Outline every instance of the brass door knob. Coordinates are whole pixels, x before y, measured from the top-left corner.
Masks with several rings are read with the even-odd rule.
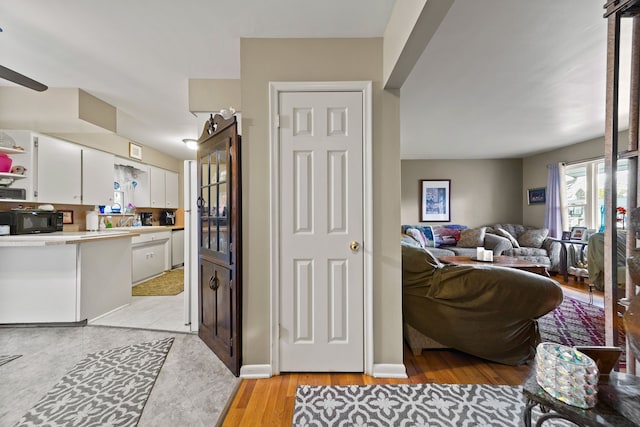
[[[359,242],[355,241],[352,241],[350,244],[350,248],[353,252],[357,252],[359,250],[360,246]]]

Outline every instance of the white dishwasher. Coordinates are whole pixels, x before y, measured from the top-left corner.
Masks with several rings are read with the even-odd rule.
[[[172,243],[171,247],[172,251],[171,254],[172,264],[172,268],[175,268],[184,265],[184,229],[176,229],[172,231]]]

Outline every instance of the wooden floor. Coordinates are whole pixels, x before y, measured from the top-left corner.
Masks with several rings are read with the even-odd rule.
[[[292,421],[296,389],[298,385],[348,385],[418,383],[464,384],[521,385],[529,372],[532,366],[509,366],[490,362],[453,350],[424,350],[421,355],[415,357],[405,344],[404,353],[404,362],[408,375],[408,379],[389,379],[375,378],[358,373],[351,374],[303,373],[282,374],[268,379],[246,380],[242,382],[223,422],[222,426],[290,426]],[[568,282],[563,282],[561,276],[553,276],[554,279],[560,282],[566,295],[587,302],[589,297],[587,284],[577,283],[570,278]],[[594,305],[602,305],[602,294],[596,291],[594,297]]]

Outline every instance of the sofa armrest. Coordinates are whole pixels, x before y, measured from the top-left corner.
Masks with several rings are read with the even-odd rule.
[[[507,238],[493,234],[487,233],[484,240],[484,247],[492,251],[494,255],[502,255],[506,250],[514,248],[512,244]]]
[[[548,238],[543,241],[542,247],[547,251],[550,261],[550,265],[548,270],[552,272],[560,272],[560,257],[562,244],[555,240]]]

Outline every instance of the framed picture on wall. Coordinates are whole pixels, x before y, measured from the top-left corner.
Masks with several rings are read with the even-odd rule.
[[[529,189],[528,192],[528,203],[529,205],[534,204],[545,204],[546,202],[546,188],[542,187],[544,188],[537,188]]]
[[[73,224],[74,222],[73,211],[71,210],[58,210],[59,213],[60,211],[63,215],[63,224]]]
[[[129,156],[134,159],[141,160],[142,158],[142,146],[134,143],[133,142],[129,142]]]
[[[451,222],[450,201],[450,194],[451,180],[420,180],[420,222],[427,222],[431,221],[440,222]]]

